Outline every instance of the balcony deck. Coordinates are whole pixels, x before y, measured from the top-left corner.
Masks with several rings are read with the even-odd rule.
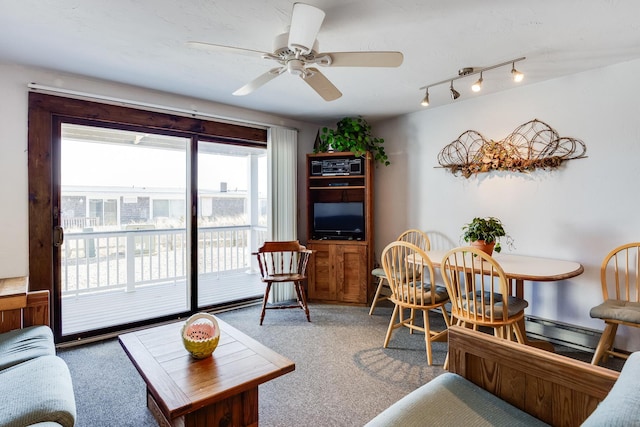
[[[62,252],[61,273],[62,301],[62,335],[67,336],[187,312],[189,308],[191,290],[187,283],[188,263],[186,231],[182,229],[159,229],[140,227],[130,227],[125,230],[67,233]],[[264,288],[260,276],[252,266],[255,262],[252,252],[263,243],[267,232],[263,227],[244,226],[202,227],[198,231],[198,307],[210,307],[263,296]]]
[[[108,290],[67,296],[62,298],[62,334],[67,335],[119,325],[187,311],[188,297],[188,288],[185,280],[168,281],[136,287],[134,291],[116,290]],[[260,280],[260,273],[239,273],[202,276],[199,280],[199,306],[209,306],[251,297],[261,297],[264,292],[264,286]]]

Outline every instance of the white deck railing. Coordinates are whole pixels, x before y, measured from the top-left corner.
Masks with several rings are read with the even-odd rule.
[[[187,271],[187,242],[185,229],[153,229],[151,230],[138,230],[66,233],[61,258],[62,295],[66,296],[120,289],[132,291],[137,287],[158,283],[173,282],[186,279]],[[221,275],[251,269],[252,254],[266,239],[266,227],[246,226],[212,227],[203,227],[198,229],[198,275]]]

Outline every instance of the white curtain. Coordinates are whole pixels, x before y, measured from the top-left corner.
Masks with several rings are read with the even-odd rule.
[[[291,240],[297,240],[297,130],[273,127],[268,130],[267,156],[268,160],[268,197],[269,209],[268,240],[282,241]],[[282,285],[274,284],[270,296],[270,302],[277,302],[296,298],[293,285],[287,283]]]

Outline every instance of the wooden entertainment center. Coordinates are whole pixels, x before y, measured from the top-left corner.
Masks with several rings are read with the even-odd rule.
[[[369,300],[371,271],[374,263],[373,162],[372,154],[368,153],[363,157],[357,157],[351,152],[333,152],[307,155],[307,247],[315,251],[308,266],[308,298],[313,301],[348,303],[366,305]],[[358,212],[347,220],[341,221],[341,211],[348,211],[353,209]]]

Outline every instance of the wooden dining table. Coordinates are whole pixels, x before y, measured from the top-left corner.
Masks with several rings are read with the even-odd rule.
[[[583,273],[584,268],[579,262],[522,255],[494,253],[492,256],[500,265],[510,283],[510,294],[519,298],[524,299],[524,281],[539,282],[546,282],[559,281],[575,277]],[[431,262],[435,268],[439,268],[445,255],[449,250],[431,250],[426,252]],[[526,339],[526,332],[525,335],[526,343],[552,351],[553,347],[550,343],[542,341],[533,341]],[[518,326],[525,332],[524,319]]]
[[[511,284],[511,294],[519,298],[524,298],[524,281],[541,282],[559,281],[575,277],[583,273],[584,269],[582,265],[578,262],[522,255],[494,253],[492,256],[500,265]],[[439,267],[447,250],[431,250],[426,252],[434,267]]]

